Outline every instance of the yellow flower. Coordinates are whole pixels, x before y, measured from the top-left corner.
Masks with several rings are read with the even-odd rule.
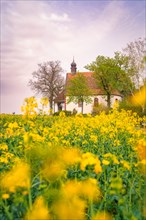
[[[28,132],[25,132],[23,136],[24,142],[26,144],[28,144],[30,140],[30,136]]]
[[[103,159],[102,164],[107,165],[111,164],[110,163],[108,160]]]
[[[72,149],[66,149],[62,150],[62,158],[63,162],[67,165],[71,165],[76,163],[80,161],[80,153],[79,149],[74,148]]]
[[[100,199],[101,195],[101,193],[99,187],[97,183],[97,180],[92,178],[87,179],[82,181],[74,181],[76,180],[69,181],[64,185],[63,190],[65,198],[72,199],[73,197],[77,197],[90,200],[93,201],[98,201]]]
[[[38,106],[37,102],[35,98],[36,97],[31,97],[29,98],[25,98],[23,106],[21,107],[21,111],[24,112],[24,115],[29,116],[30,116],[36,115],[36,109]]]
[[[78,197],[75,196],[71,198],[63,198],[59,201],[54,204],[53,207],[53,211],[55,211],[55,215],[57,216],[57,219],[67,220],[71,219],[76,220],[85,220],[85,213],[86,203]]]
[[[137,92],[131,99],[133,104],[138,105],[144,105],[146,101],[146,84],[140,89],[141,90]]]
[[[28,195],[28,191],[23,191],[22,194],[24,195]]]
[[[47,106],[49,102],[49,101],[47,97],[42,97],[44,98],[41,98],[40,102],[42,105],[43,106]]]
[[[103,157],[107,158],[111,158],[111,160],[112,160],[114,164],[119,164],[119,162],[117,158],[114,154],[108,153],[103,155],[105,156]]]
[[[42,174],[44,178],[50,181],[53,181],[57,179],[63,175],[65,171],[64,167],[64,163],[63,165],[59,160],[57,161],[53,161],[55,162],[48,164],[46,161],[46,163],[42,169]]]
[[[86,180],[80,182],[80,189],[79,193],[82,197],[86,198],[90,201],[98,201],[100,199],[101,195],[99,187],[98,187],[96,179],[90,178]]]
[[[104,157],[109,158],[107,157],[112,157],[112,154],[110,153],[106,153],[105,155],[104,153]]]
[[[108,213],[103,211],[101,212],[97,212],[96,215],[91,219],[94,220],[112,220],[113,219],[111,215]]]
[[[97,160],[95,165],[94,168],[95,173],[97,174],[102,172],[102,168],[99,160]]]
[[[121,145],[120,144],[120,141],[118,140],[114,140],[114,144],[112,145],[117,146]]]
[[[10,197],[9,194],[3,194],[2,197],[2,199],[8,199]]]
[[[86,166],[90,165],[94,165],[94,170],[96,174],[97,172],[97,174],[101,172],[102,170],[100,163],[100,161],[97,156],[89,152],[88,152],[86,153],[85,153],[81,156],[80,169],[84,171],[86,168]]]
[[[116,99],[113,105],[113,109],[116,110],[118,109],[119,105],[119,101]]]
[[[3,177],[1,183],[2,187],[5,188],[10,191],[13,192],[19,187],[26,187],[26,188],[30,187],[30,169],[28,165],[29,164],[23,163],[25,162],[21,162],[19,163],[12,168],[12,170],[8,171]]]
[[[61,117],[65,117],[66,116],[64,112],[61,111],[59,115]]]
[[[78,182],[74,180],[69,180],[71,181],[67,181],[63,187],[63,193],[66,198],[72,198],[74,196],[78,195],[80,191],[81,186],[80,188],[80,184],[79,180]]]
[[[8,164],[6,163],[8,163],[8,158],[7,158],[0,156],[0,163]]]
[[[92,134],[91,136],[90,134],[90,140],[94,142],[95,144],[97,141],[97,136]]]
[[[8,127],[12,129],[19,128],[18,123],[16,122],[12,123],[9,123]]]
[[[8,127],[6,130],[6,134],[9,136],[13,135],[14,132],[13,129],[12,129]]]
[[[2,144],[0,144],[0,150],[3,151],[8,151],[8,146],[4,143]]]
[[[146,165],[146,159],[143,159],[140,163],[144,165]]]
[[[44,141],[44,137],[43,137],[38,134],[34,133],[30,133],[30,137],[33,138],[31,139],[37,142],[38,141],[39,142],[43,142]]]
[[[119,164],[119,162],[116,157],[116,156],[112,158],[113,160],[114,165],[115,164]]]
[[[51,220],[48,208],[47,207],[45,204],[44,200],[42,196],[39,196],[35,201],[33,205],[32,210],[30,210],[27,214],[25,218],[27,220]]]
[[[145,175],[146,175],[146,159],[141,160],[138,164],[139,168],[140,168],[140,172]]]
[[[125,168],[128,170],[130,170],[130,166],[128,162],[124,160],[122,161],[121,162],[121,163],[124,167]]]
[[[146,159],[146,141],[143,139],[141,139],[141,141],[140,139],[136,148],[137,153],[140,159],[140,160],[145,159]]]

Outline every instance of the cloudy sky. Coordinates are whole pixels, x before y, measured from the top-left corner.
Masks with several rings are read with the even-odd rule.
[[[61,65],[64,70],[64,76],[66,72],[70,72],[70,65],[74,56],[78,71],[85,71],[84,66],[94,61],[98,55],[113,56],[115,51],[120,51],[130,42],[136,40],[140,37],[143,38],[145,35],[145,27],[146,5],[144,0],[106,0],[99,0],[65,1],[26,0],[1,0],[1,105],[0,107],[1,113],[11,113],[13,112],[20,113],[20,106],[22,105],[24,98],[34,95],[28,86],[28,82],[32,77],[32,72],[37,70],[38,64],[46,61],[57,60],[61,60]]]

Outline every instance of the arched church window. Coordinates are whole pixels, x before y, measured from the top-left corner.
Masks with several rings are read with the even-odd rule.
[[[94,98],[94,107],[98,106],[99,104],[99,100],[96,96],[96,98]]]

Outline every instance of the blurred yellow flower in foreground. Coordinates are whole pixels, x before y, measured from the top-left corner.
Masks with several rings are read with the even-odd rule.
[[[111,215],[109,213],[102,211],[104,212],[99,212],[91,219],[94,220],[112,220],[113,219]]]
[[[140,139],[142,140],[139,140],[137,147],[135,148],[136,150],[140,160],[146,159],[146,141],[144,139]]]
[[[3,194],[2,197],[2,199],[8,199],[10,197],[9,194]]]
[[[1,182],[2,187],[6,189],[11,192],[15,192],[18,187],[26,187],[26,188],[30,187],[30,169],[28,165],[29,164],[27,164],[23,162],[19,162],[19,163],[15,165],[12,169],[13,170],[11,170],[4,175]]]
[[[45,202],[42,196],[39,196],[35,201],[33,205],[32,210],[30,210],[27,214],[25,218],[25,220],[47,220],[51,219],[49,213],[47,206],[46,207]]]
[[[63,164],[58,160],[59,161],[54,161],[54,163],[49,163],[51,164],[47,163],[45,164],[42,170],[42,173],[43,177],[49,181],[54,181],[58,179],[58,178],[62,176],[65,170],[64,168],[64,164]]]
[[[86,199],[90,201],[98,201],[100,199],[101,195],[101,193],[99,187],[97,183],[97,180],[92,178],[87,179],[82,181],[77,181],[75,180],[69,181],[64,185],[63,189],[63,193],[66,198],[71,199],[74,197],[78,197],[84,199]]]
[[[136,145],[135,149],[138,155],[139,159],[139,161],[137,165],[139,166],[139,169],[142,174],[146,175],[146,140],[144,139],[140,139],[137,146]]]
[[[66,174],[66,170],[68,167],[69,166],[73,165],[79,162],[81,157],[81,153],[80,153],[79,149],[75,148],[66,148],[62,147],[52,148],[50,147],[48,152],[46,152],[47,156],[46,155],[46,159],[43,164],[41,173],[44,178],[50,181],[54,181],[59,178],[65,175]]]
[[[146,84],[140,89],[141,90],[134,94],[134,95],[131,99],[132,103],[135,105],[144,105],[146,102]]]
[[[101,193],[96,179],[90,178],[82,181],[72,180],[67,181],[63,186],[61,190],[61,195],[60,199],[53,204],[53,210],[58,219],[65,219],[63,220],[72,219],[77,220],[82,219],[82,220],[86,219],[85,217],[86,209],[88,205],[88,200],[89,202],[98,201],[101,197]]]
[[[53,209],[58,220],[68,220],[70,219],[75,220],[79,220],[79,219],[83,220],[87,219],[85,217],[85,211],[86,205],[84,201],[77,197],[74,197],[70,200],[64,198],[61,200],[57,202],[53,205]]]
[[[98,184],[97,186],[97,182],[96,179],[90,178],[86,180],[80,182],[80,191],[79,193],[81,196],[82,197],[89,200],[90,201],[97,201],[101,198],[101,194]]]
[[[146,159],[141,160],[138,164],[139,168],[139,169],[142,174],[146,175]]]
[[[63,149],[62,152],[62,158],[63,162],[67,165],[72,165],[80,161],[80,153],[79,149],[73,148],[72,149],[70,148],[68,149]]]

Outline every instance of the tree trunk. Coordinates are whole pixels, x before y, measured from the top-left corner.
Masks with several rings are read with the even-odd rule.
[[[110,110],[111,104],[111,95],[109,94],[107,94],[107,105]]]
[[[83,115],[83,102],[82,100],[82,104],[81,111]]]
[[[50,115],[52,115],[53,111],[53,101],[51,99],[49,103],[50,109]]]

